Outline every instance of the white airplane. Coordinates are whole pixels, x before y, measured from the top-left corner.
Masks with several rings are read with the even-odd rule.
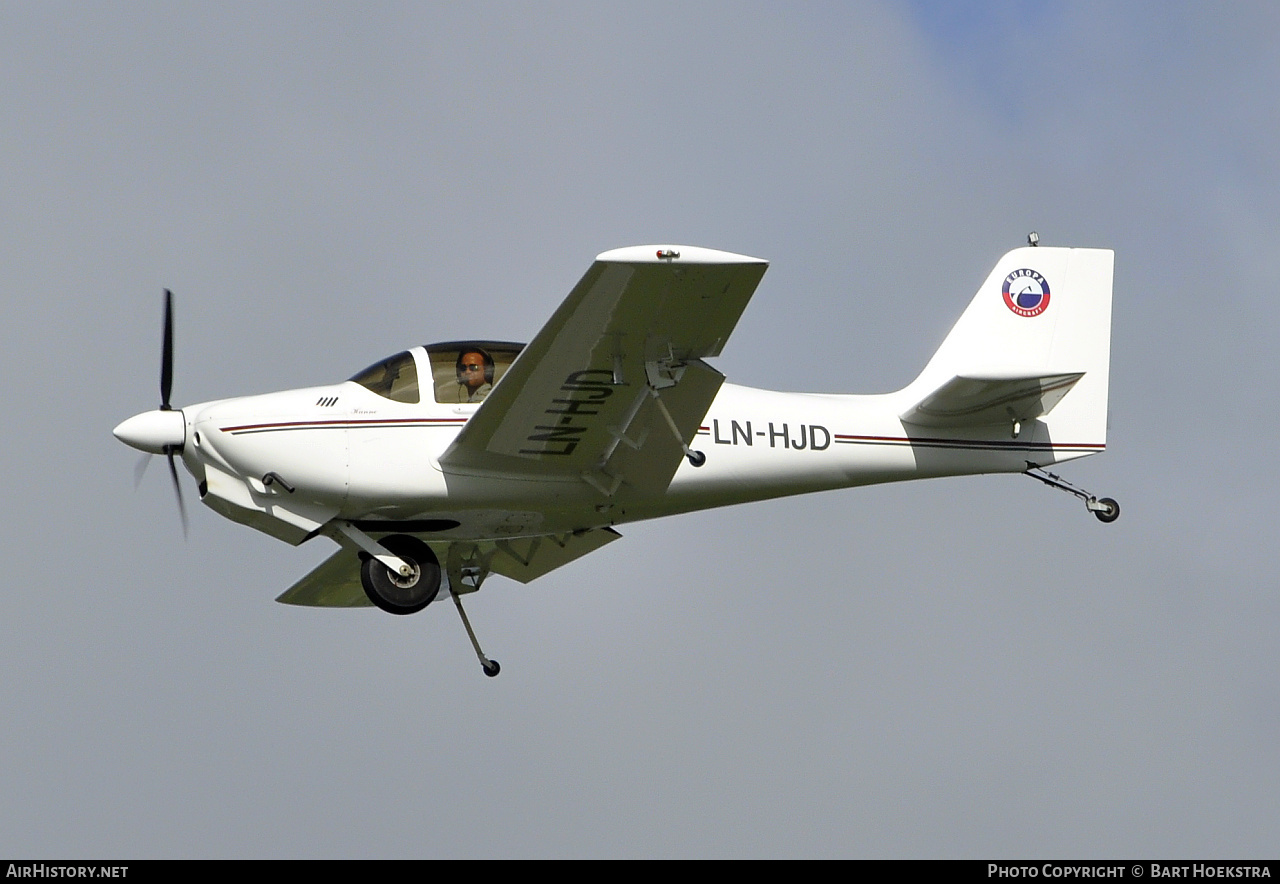
[[[175,454],[198,482],[200,499],[214,511],[295,545],[322,535],[338,543],[338,551],[276,599],[287,604],[327,607],[375,606],[395,614],[415,613],[446,592],[454,601],[486,675],[500,670],[481,650],[459,599],[495,573],[526,583],[617,539],[616,525],[667,515],[828,489],[951,475],[1024,472],[1076,495],[1104,523],[1119,517],[1117,502],[1088,494],[1042,467],[1101,452],[1106,444],[1113,254],[1110,250],[1026,247],[1009,252],[999,262],[919,377],[897,392],[877,396],[774,392],[732,385],[704,360],[718,355],[768,266],[764,260],[705,248],[661,244],[603,252],[529,345],[477,339],[415,347],[376,363],[344,382],[172,408],[172,295],[166,291],[160,406],[117,425],[114,436],[137,450],[166,455],[182,509]]]

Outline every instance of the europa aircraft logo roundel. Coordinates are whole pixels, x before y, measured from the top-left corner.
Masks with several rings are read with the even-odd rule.
[[[1050,288],[1044,277],[1039,273],[1030,269],[1019,269],[1009,274],[1003,282],[1002,291],[1004,301],[1010,310],[1021,316],[1028,317],[1038,316],[1047,309],[1050,299]]]

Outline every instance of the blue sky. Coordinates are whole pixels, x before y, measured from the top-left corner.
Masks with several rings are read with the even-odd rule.
[[[975,91],[980,100],[1013,117],[1021,117],[1025,104],[1038,90],[1040,64],[1046,57],[1060,51],[1065,7],[1058,4],[1022,2],[931,2],[917,0],[905,4],[911,15],[911,22],[926,41],[939,69]]]

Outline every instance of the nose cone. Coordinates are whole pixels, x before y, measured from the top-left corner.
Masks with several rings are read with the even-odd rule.
[[[113,431],[116,438],[128,445],[142,451],[159,454],[165,453],[166,448],[173,450],[181,450],[185,442],[186,430],[185,419],[182,410],[155,410],[136,415],[119,424]]]

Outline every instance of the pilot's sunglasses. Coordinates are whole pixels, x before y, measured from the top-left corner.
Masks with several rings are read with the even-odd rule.
[[[478,365],[464,365],[460,367],[465,371],[477,371],[481,370],[482,366]]]

